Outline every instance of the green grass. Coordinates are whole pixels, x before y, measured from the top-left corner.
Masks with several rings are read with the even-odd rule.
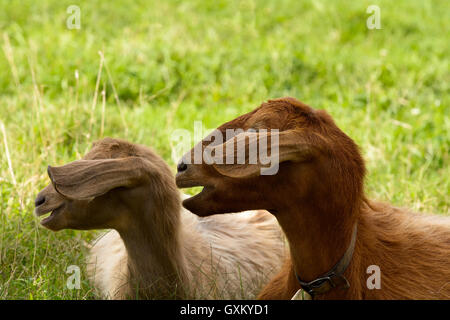
[[[93,141],[104,136],[120,137],[151,146],[174,167],[171,155],[170,136],[174,129],[184,128],[193,131],[193,121],[201,120],[207,128],[212,128],[254,108],[269,98],[293,96],[315,107],[328,110],[341,128],[361,145],[368,167],[366,190],[369,196],[421,211],[449,215],[449,110],[450,58],[449,26],[450,6],[448,1],[296,1],[101,1],[16,1],[0,0],[0,101],[0,120],[6,129],[0,133],[0,299],[53,299],[96,298],[83,273],[81,290],[66,290],[66,266],[79,265],[83,269],[85,253],[81,243],[95,238],[96,232],[64,231],[53,233],[40,227],[32,212],[35,194],[48,183],[46,168],[47,164],[58,165],[80,158]],[[81,30],[66,29],[66,7],[75,3],[81,7]],[[366,29],[366,7],[376,3],[381,9],[381,30]],[[105,58],[99,81],[98,100],[93,104],[100,61],[99,50]],[[5,138],[9,149],[11,169],[5,147]],[[104,105],[101,91],[105,88]]]

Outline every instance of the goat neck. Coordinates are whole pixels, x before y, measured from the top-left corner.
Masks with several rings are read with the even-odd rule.
[[[314,198],[307,202],[304,200],[296,203],[295,199],[290,206],[285,206],[277,212],[276,217],[285,233],[290,245],[292,261],[292,266],[290,272],[292,281],[297,282],[296,286],[300,287],[296,275],[304,281],[307,282],[314,280],[331,270],[340,260],[348,248],[350,244],[355,224],[357,225],[358,215],[358,207],[333,204],[330,198],[330,202],[324,203],[316,202]],[[350,262],[344,274],[351,275],[352,262]],[[348,275],[347,277],[351,285],[351,280]]]
[[[165,189],[160,192],[154,192],[153,196],[144,201],[132,205],[132,209],[138,214],[132,214],[132,221],[122,228],[117,229],[124,242],[128,255],[128,266],[130,274],[130,281],[135,282],[136,286],[130,286],[139,288],[137,294],[141,295],[139,298],[179,298],[183,296],[183,292],[176,292],[175,288],[181,288],[186,276],[184,268],[184,258],[181,251],[180,226],[180,212],[181,208],[179,194],[174,184],[166,181],[157,187]],[[133,291],[132,296],[137,293]]]

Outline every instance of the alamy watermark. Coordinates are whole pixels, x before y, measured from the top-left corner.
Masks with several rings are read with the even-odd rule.
[[[367,267],[366,273],[371,275],[367,278],[366,284],[368,289],[370,290],[377,289],[381,289],[381,271],[379,266],[375,265],[371,265]]]
[[[366,12],[368,14],[372,14],[367,18],[366,23],[367,28],[371,30],[376,29],[381,29],[381,11],[379,6],[375,5],[371,5],[367,7]]]
[[[68,265],[66,272],[67,274],[71,274],[68,278],[66,282],[66,286],[69,290],[78,289],[78,291],[81,287],[81,274],[80,267],[76,265],[70,265],[69,267]]]
[[[190,131],[185,129],[178,129],[173,131],[170,138],[172,149],[172,159],[176,162],[180,157],[185,164],[200,164],[205,163],[209,165],[214,164],[238,164],[261,165],[260,171],[261,175],[273,175],[277,173],[279,168],[279,129],[250,129],[246,130],[235,128],[222,131],[215,129],[202,140],[204,131],[203,126],[201,121],[195,121],[194,126],[193,140]],[[192,141],[197,141],[210,142],[205,148],[200,142],[193,148],[193,152],[185,154],[186,150],[190,148]]]
[[[66,27],[71,30],[74,29],[80,29],[81,27],[81,11],[79,6],[75,5],[70,5],[67,9],[66,11],[69,15],[67,19],[66,20]]]

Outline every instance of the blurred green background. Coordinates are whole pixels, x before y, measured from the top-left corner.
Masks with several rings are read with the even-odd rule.
[[[46,173],[47,164],[58,165],[80,158],[95,140],[105,136],[120,137],[152,147],[175,168],[171,153],[170,135],[176,129],[184,128],[193,131],[193,122],[199,120],[210,129],[254,108],[269,98],[292,96],[314,107],[326,109],[334,118],[339,126],[360,145],[368,165],[366,190],[370,198],[380,199],[421,211],[449,215],[449,82],[449,31],[450,1],[305,1],[293,0],[271,1],[31,1],[0,0],[0,127],[4,128],[0,133],[0,299],[74,299],[97,298],[83,273],[81,290],[66,289],[66,266],[78,265],[84,270],[85,249],[82,242],[92,240],[98,232],[63,231],[56,233],[43,229],[33,214],[33,201],[38,191],[49,182]],[[380,6],[381,29],[369,30],[366,25],[368,5]],[[81,29],[68,29],[66,24],[70,4],[80,7]]]

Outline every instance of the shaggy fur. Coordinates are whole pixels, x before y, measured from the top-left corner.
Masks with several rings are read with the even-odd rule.
[[[116,299],[135,298],[203,298],[207,299],[252,298],[278,269],[285,256],[284,243],[281,231],[272,215],[263,211],[252,211],[234,214],[230,217],[219,216],[201,219],[181,207],[180,195],[169,167],[162,159],[145,146],[132,144],[123,140],[107,138],[94,144],[93,148],[83,159],[61,167],[48,168],[52,183],[39,193],[38,198],[47,200],[36,208],[36,213],[40,215],[62,206],[49,221],[42,222],[44,226],[54,231],[69,228],[85,230],[107,228],[115,229],[101,236],[91,247],[87,270],[94,285],[105,297]],[[90,199],[77,200],[81,195]]]
[[[323,295],[318,295],[316,299],[450,299],[450,218],[418,214],[386,204],[369,201],[364,194],[365,165],[356,144],[338,128],[331,117],[324,110],[316,110],[292,98],[281,98],[263,103],[260,107],[217,128],[224,133],[227,128],[279,129],[279,144],[280,166],[277,174],[270,176],[258,175],[262,164],[226,165],[188,164],[186,169],[177,174],[177,185],[184,188],[193,185],[207,186],[201,193],[183,202],[184,207],[201,216],[244,210],[267,209],[276,217],[288,240],[291,257],[258,297],[262,299],[289,299],[301,288],[295,276],[295,272],[305,281],[311,281],[329,271],[340,259],[349,245],[354,224],[358,227],[356,244],[352,259],[344,274],[350,284],[349,290],[334,289]],[[369,275],[366,269],[372,265],[378,266],[381,271],[381,289],[368,289],[367,282]],[[212,147],[217,150],[235,143],[240,138],[238,134],[222,145]],[[204,139],[200,144],[205,148],[209,148],[209,139]],[[183,158],[192,157],[194,149]]]

